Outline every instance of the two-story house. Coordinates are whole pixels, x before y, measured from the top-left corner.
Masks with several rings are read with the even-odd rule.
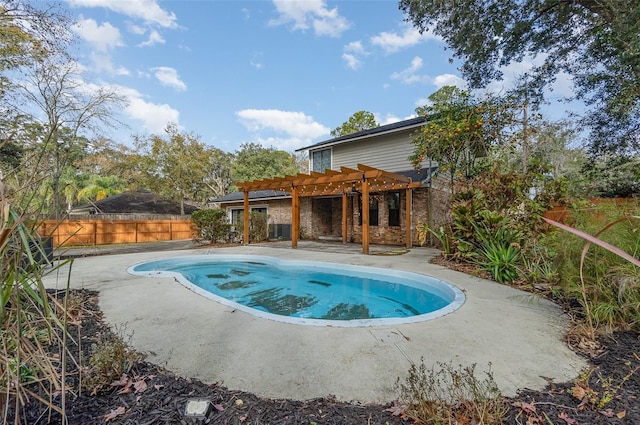
[[[259,211],[268,213],[272,237],[293,238],[293,247],[297,238],[316,239],[331,239],[361,243],[368,246],[368,243],[410,246],[417,241],[416,226],[423,224],[435,225],[444,221],[444,193],[431,187],[436,164],[426,161],[416,170],[408,159],[416,146],[412,143],[413,134],[426,122],[423,116],[331,139],[298,149],[309,153],[310,169],[308,174],[237,184],[242,191],[213,200],[228,211],[231,222],[236,223],[244,219],[245,204],[252,211]]]

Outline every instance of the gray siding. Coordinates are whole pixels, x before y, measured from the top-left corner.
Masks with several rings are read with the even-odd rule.
[[[413,167],[408,158],[414,151],[414,147],[411,134],[417,129],[411,129],[410,131],[402,132],[390,135],[384,135],[333,146],[332,159],[332,169],[339,171],[341,166],[356,168],[358,163],[392,172],[411,170]]]

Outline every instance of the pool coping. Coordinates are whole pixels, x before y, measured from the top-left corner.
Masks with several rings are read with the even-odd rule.
[[[450,303],[443,307],[431,312],[407,317],[339,320],[293,317],[280,315],[256,309],[233,301],[206,290],[188,280],[185,276],[178,272],[153,270],[149,271],[135,271],[137,267],[149,263],[149,261],[135,264],[127,268],[128,273],[135,276],[150,277],[172,277],[188,289],[199,295],[224,305],[264,319],[297,325],[316,326],[351,327],[391,326],[433,320],[456,311],[464,304],[466,298],[463,292],[452,283],[424,274],[377,267],[321,261],[297,260],[290,260],[264,255],[228,254],[218,254],[215,258],[221,261],[237,260],[242,261],[260,261],[281,266],[292,264],[303,267],[324,267],[333,270],[344,269],[352,272],[373,273],[406,279],[413,281],[405,285],[419,288],[423,286],[434,287],[438,290],[444,292],[452,299]],[[198,260],[209,259],[211,255],[199,255],[172,257],[163,259],[164,261],[176,258]],[[438,282],[442,287],[437,287],[430,282],[424,281],[420,282],[416,281],[425,277]]]

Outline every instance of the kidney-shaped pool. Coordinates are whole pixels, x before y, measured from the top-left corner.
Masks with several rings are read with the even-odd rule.
[[[425,275],[397,270],[324,262],[284,260],[272,257],[245,255],[204,255],[170,258],[137,264],[127,269],[130,274],[141,276],[174,276],[180,283],[197,293],[220,303],[257,316],[288,323],[327,326],[368,326],[407,323],[429,320],[453,312],[464,303],[465,296],[457,287],[444,281]]]

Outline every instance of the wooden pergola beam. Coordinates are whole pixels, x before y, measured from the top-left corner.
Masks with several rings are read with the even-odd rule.
[[[408,248],[411,243],[411,194],[413,189],[420,187],[420,182],[413,182],[410,178],[358,163],[356,169],[341,166],[339,171],[328,169],[322,173],[312,171],[308,174],[299,173],[295,175],[282,177],[237,183],[238,188],[244,192],[244,229],[243,240],[245,244],[249,244],[249,191],[270,190],[290,192],[292,197],[292,247],[296,248],[300,235],[300,197],[333,196],[342,195],[343,243],[347,240],[348,197],[354,187],[359,190],[362,196],[362,247],[363,253],[368,254],[370,237],[369,232],[369,193],[396,190],[406,190],[406,238]]]

